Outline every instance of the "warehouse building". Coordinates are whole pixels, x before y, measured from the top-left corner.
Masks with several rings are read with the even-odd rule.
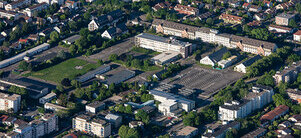
[[[111,69],[110,65],[104,65],[100,67],[98,67],[98,68],[83,75],[77,78],[76,80],[80,82],[84,82],[93,78],[97,75],[100,74],[102,74],[110,70]]]

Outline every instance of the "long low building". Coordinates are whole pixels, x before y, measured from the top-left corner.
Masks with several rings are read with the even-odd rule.
[[[177,52],[183,56],[185,58],[189,56],[193,51],[195,48],[196,47],[192,44],[187,42],[183,42],[171,37],[172,38],[167,38],[149,34],[145,33],[144,33],[137,35],[135,38],[135,44],[136,46],[144,48],[154,50],[152,51],[165,52],[169,52],[169,51],[173,52]]]
[[[16,12],[3,10],[0,9],[0,17],[9,19],[14,18],[14,20],[20,19],[18,18],[22,15],[21,14]]]
[[[84,82],[93,78],[97,75],[100,74],[102,74],[110,70],[111,69],[110,65],[104,65],[100,67],[98,67],[98,68],[83,75],[77,78],[76,80],[80,82]]]
[[[17,55],[8,59],[4,60],[0,62],[0,68],[3,68],[18,62],[24,59],[25,56],[31,56],[36,54],[42,51],[46,50],[50,48],[50,45],[48,43],[44,43],[40,45],[24,52]]]
[[[115,83],[113,84],[118,84],[127,80],[135,76],[135,71],[127,70],[123,70],[119,72],[118,72],[112,76],[106,79],[106,85],[109,85]]]

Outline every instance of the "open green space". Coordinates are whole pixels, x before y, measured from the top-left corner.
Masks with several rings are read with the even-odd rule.
[[[134,46],[131,50],[133,52],[141,53],[153,56],[160,54],[160,52],[158,52],[151,50],[139,47]]]
[[[60,83],[60,81],[64,78],[74,79],[76,77],[80,75],[82,75],[98,67],[98,65],[96,64],[88,63],[87,61],[79,59],[73,58],[71,59],[69,59],[63,62],[48,68],[36,72],[32,72],[25,75],[28,76],[30,76],[38,78],[45,80],[54,81],[52,82]],[[82,67],[81,69],[77,69],[76,67],[78,66]]]

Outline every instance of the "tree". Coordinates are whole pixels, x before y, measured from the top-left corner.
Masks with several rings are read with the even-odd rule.
[[[112,54],[109,56],[109,60],[114,61],[116,61],[118,59],[118,55],[116,54]]]
[[[80,88],[81,87],[81,83],[80,82],[76,80],[72,80],[71,82],[71,86],[75,87],[76,88]]]
[[[80,33],[79,31],[80,36],[85,37],[87,37],[88,36],[90,32],[89,32],[88,28],[84,28],[80,29]]]
[[[229,51],[224,54],[223,55],[222,59],[226,59],[230,57],[231,57],[231,53]]]
[[[67,59],[67,53],[62,50],[60,50],[57,55],[57,57],[58,57],[64,60]]]
[[[146,18],[147,21],[152,21],[153,19],[152,15],[150,14],[152,13],[147,13]]]
[[[56,31],[52,31],[50,35],[50,37],[51,41],[55,42],[59,40],[59,35]]]
[[[214,20],[212,18],[208,18],[206,21],[207,24],[211,26],[212,25],[214,24]]]
[[[135,119],[137,120],[141,120],[143,123],[148,124],[150,120],[150,118],[148,114],[143,110],[139,109],[141,110],[137,110],[139,111],[135,114]]]
[[[122,138],[126,138],[128,131],[130,128],[128,126],[123,125],[119,128],[118,132],[118,135]]]
[[[298,28],[298,25],[294,19],[291,19],[289,22],[289,26],[294,28]]]
[[[125,113],[130,114],[132,114],[133,113],[132,108],[132,106],[129,106],[129,105],[125,107]]]
[[[226,133],[226,138],[234,138],[233,133],[231,130],[228,130]]]
[[[98,58],[97,62],[99,65],[103,65],[104,64],[103,60],[99,59]]]
[[[24,71],[27,71],[30,65],[30,64],[25,61],[21,61],[18,67],[20,69]]]
[[[71,86],[71,82],[69,78],[64,78],[61,82],[62,85],[68,87],[66,86]]]
[[[295,7],[296,10],[300,15],[301,11],[301,3],[300,2],[296,4]]]
[[[270,36],[271,35],[269,31],[265,28],[256,28],[255,30],[254,28],[251,32],[251,34],[254,38],[264,40],[268,40],[268,39]]]

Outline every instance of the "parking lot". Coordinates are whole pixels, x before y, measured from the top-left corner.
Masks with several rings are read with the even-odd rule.
[[[198,90],[201,92],[201,96],[208,98],[214,94],[219,90],[232,83],[236,81],[243,76],[242,75],[241,73],[235,72],[229,69],[221,70],[217,70],[205,68],[198,65],[194,65],[194,66],[188,68],[182,71],[175,76],[171,78],[164,80],[165,83],[174,84],[179,85],[185,88],[194,89]]]

